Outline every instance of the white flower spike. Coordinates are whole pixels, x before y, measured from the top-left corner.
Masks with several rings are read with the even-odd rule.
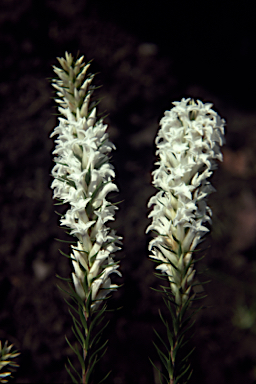
[[[224,141],[224,126],[225,122],[216,112],[211,109],[211,104],[184,98],[179,102],[173,102],[174,106],[170,111],[166,111],[160,122],[160,129],[156,138],[157,152],[159,159],[156,163],[159,167],[153,171],[153,185],[160,191],[151,198],[148,205],[154,208],[148,216],[153,219],[146,232],[151,230],[156,232],[157,236],[149,243],[150,257],[160,263],[157,268],[168,277],[175,304],[181,306],[188,300],[194,275],[193,260],[192,253],[201,240],[205,233],[210,230],[204,224],[210,222],[211,212],[205,201],[207,197],[214,189],[207,180],[216,166],[216,160],[222,160],[222,155],[220,149]]]
[[[106,224],[109,220],[114,220],[114,214],[117,207],[109,202],[106,198],[109,192],[118,190],[113,181],[115,174],[113,167],[109,162],[109,154],[115,147],[108,139],[107,127],[102,120],[96,121],[96,108],[90,108],[90,99],[92,91],[91,83],[94,76],[86,74],[90,64],[85,65],[82,57],[75,61],[72,56],[66,52],[65,58],[58,58],[61,68],[53,67],[59,79],[53,79],[53,85],[57,92],[58,99],[55,100],[59,105],[58,110],[64,117],[59,117],[59,123],[50,137],[57,135],[56,147],[52,154],[56,155],[54,160],[56,164],[53,168],[52,173],[54,180],[51,186],[53,190],[53,197],[70,204],[70,208],[59,222],[70,229],[70,234],[78,238],[77,246],[73,247],[71,257],[74,269],[72,276],[76,292],[81,299],[91,301],[90,310],[94,312],[109,292],[116,289],[117,285],[111,284],[109,276],[113,273],[120,275],[117,264],[113,259],[113,253],[119,249],[120,239]]]

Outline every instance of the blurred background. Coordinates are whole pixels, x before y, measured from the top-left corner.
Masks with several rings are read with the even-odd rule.
[[[210,280],[203,288],[207,297],[202,301],[206,308],[198,314],[190,344],[196,348],[191,358],[194,371],[191,382],[195,384],[253,383],[256,379],[256,151],[255,66],[255,13],[249,2],[158,1],[78,0],[1,0],[0,11],[0,133],[0,205],[0,340],[10,340],[21,353],[19,367],[13,383],[70,383],[65,367],[67,356],[73,359],[73,355],[65,340],[65,334],[72,342],[71,321],[66,304],[56,285],[63,285],[54,275],[69,276],[72,269],[67,259],[60,254],[58,249],[68,253],[68,247],[54,239],[66,239],[64,231],[59,226],[50,191],[53,141],[48,137],[57,123],[56,112],[50,80],[53,76],[52,65],[57,65],[56,56],[62,57],[66,50],[74,55],[85,55],[86,60],[92,60],[91,71],[97,74],[94,84],[103,86],[96,90],[96,96],[102,99],[98,109],[101,114],[108,113],[109,135],[117,148],[111,157],[117,173],[116,181],[120,190],[117,200],[122,200],[114,226],[123,237],[123,250],[117,256],[120,260],[123,277],[115,280],[123,286],[110,299],[109,308],[122,308],[106,315],[110,322],[104,337],[109,339],[108,350],[96,369],[97,380],[112,370],[105,384],[160,384],[148,357],[158,364],[158,358],[152,342],[155,338],[152,327],[165,334],[157,309],[165,311],[161,296],[149,288],[158,288],[160,282],[154,275],[154,265],[148,258],[147,244],[151,237],[143,234],[149,223],[146,203],[155,190],[150,186],[155,159],[155,139],[159,121],[166,109],[170,109],[173,102],[187,96],[214,103],[214,109],[227,121],[224,159],[211,181],[217,191],[208,198],[213,214],[212,230],[204,242],[204,258],[197,265],[199,282]]]

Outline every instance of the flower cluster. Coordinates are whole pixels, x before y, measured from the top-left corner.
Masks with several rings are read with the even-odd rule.
[[[13,344],[9,345],[8,346],[8,341],[5,342],[3,346],[2,347],[2,343],[0,340],[0,383],[7,383],[12,376],[12,374],[16,369],[16,368],[20,366],[12,359],[14,359],[21,354],[16,352],[18,351],[12,351]],[[1,372],[4,367],[5,372]]]
[[[66,58],[58,58],[61,68],[53,67],[59,79],[53,79],[53,85],[57,90],[58,99],[56,101],[60,106],[59,111],[64,117],[59,117],[59,124],[54,130],[51,136],[58,135],[55,141],[56,147],[53,153],[56,157],[52,173],[54,180],[51,186],[54,192],[52,197],[70,205],[70,208],[59,222],[70,230],[70,234],[78,238],[77,246],[72,246],[71,257],[74,269],[72,276],[76,292],[82,300],[90,301],[90,308],[93,312],[110,291],[116,289],[116,285],[111,283],[110,274],[115,273],[119,274],[118,265],[113,259],[112,254],[119,249],[120,239],[113,230],[106,226],[107,221],[114,220],[115,211],[117,207],[109,202],[106,198],[109,192],[118,190],[113,181],[115,174],[113,167],[109,162],[109,154],[115,147],[110,141],[106,132],[107,127],[102,120],[96,121],[96,107],[90,107],[90,98],[93,89],[91,85],[93,74],[85,77],[90,64],[85,65],[82,57],[75,61],[71,54],[66,53]]]
[[[159,161],[155,164],[160,167],[153,171],[153,184],[160,191],[150,199],[149,204],[153,209],[148,216],[152,218],[152,222],[147,231],[152,230],[157,232],[157,236],[149,243],[149,250],[153,253],[149,256],[159,262],[158,269],[163,273],[167,274],[176,305],[182,305],[188,299],[194,274],[192,253],[205,233],[210,230],[204,224],[210,222],[211,211],[206,202],[206,196],[214,190],[208,179],[216,165],[216,160],[222,160],[222,155],[219,148],[223,144],[224,126],[225,121],[211,108],[211,104],[184,98],[179,102],[173,102],[174,106],[170,111],[166,111],[160,122],[161,127],[156,138],[157,149],[156,153],[159,157]]]

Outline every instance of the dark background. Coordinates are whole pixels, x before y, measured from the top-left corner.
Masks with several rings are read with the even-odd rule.
[[[102,98],[98,113],[108,113],[109,134],[117,149],[111,158],[117,173],[116,181],[120,190],[118,200],[124,200],[119,209],[115,226],[124,238],[123,250],[117,256],[121,261],[122,278],[115,280],[122,285],[109,302],[109,308],[123,307],[107,315],[110,322],[105,337],[109,339],[109,350],[99,364],[96,374],[98,378],[113,370],[105,384],[160,384],[148,358],[157,363],[158,359],[152,343],[154,326],[160,333],[164,332],[158,313],[158,308],[164,309],[161,296],[149,288],[160,284],[154,274],[154,265],[148,258],[147,245],[150,237],[143,234],[148,224],[146,202],[155,191],[150,185],[155,159],[154,139],[158,128],[158,123],[165,110],[171,108],[171,102],[189,96],[214,103],[214,107],[227,122],[227,145],[223,148],[224,160],[212,179],[217,192],[208,199],[213,212],[212,230],[205,243],[205,258],[197,264],[199,281],[212,280],[203,287],[207,296],[203,303],[207,307],[198,314],[191,343],[196,348],[191,359],[194,371],[191,383],[202,384],[253,383],[256,378],[256,240],[256,170],[255,49],[255,12],[249,2],[158,1],[149,3],[145,1],[25,0],[1,0],[0,11],[0,101],[0,176],[1,180],[0,293],[0,340],[10,340],[21,352],[20,367],[15,376],[14,383],[59,383],[70,382],[64,367],[68,357],[74,358],[65,340],[65,334],[72,340],[71,321],[66,303],[55,285],[61,283],[54,275],[69,276],[72,268],[57,249],[68,252],[68,248],[54,239],[65,239],[65,232],[59,226],[50,191],[53,142],[48,136],[57,124],[54,96],[49,79],[53,76],[52,65],[57,65],[56,56],[63,56],[65,51],[86,56],[86,60],[92,60],[91,71],[98,74],[94,83],[101,86],[95,96]]]

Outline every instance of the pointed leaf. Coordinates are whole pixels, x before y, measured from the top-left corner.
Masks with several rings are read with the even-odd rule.
[[[70,376],[72,380],[73,383],[75,384],[79,384],[79,383],[75,378],[68,367],[65,365],[66,370]]]
[[[74,371],[77,375],[79,379],[80,383],[82,381],[82,377],[81,376],[72,363],[68,357],[68,361],[70,365]]]
[[[159,339],[166,349],[167,351],[167,353],[169,353],[169,349],[161,337],[155,329],[153,329],[153,330]]]

